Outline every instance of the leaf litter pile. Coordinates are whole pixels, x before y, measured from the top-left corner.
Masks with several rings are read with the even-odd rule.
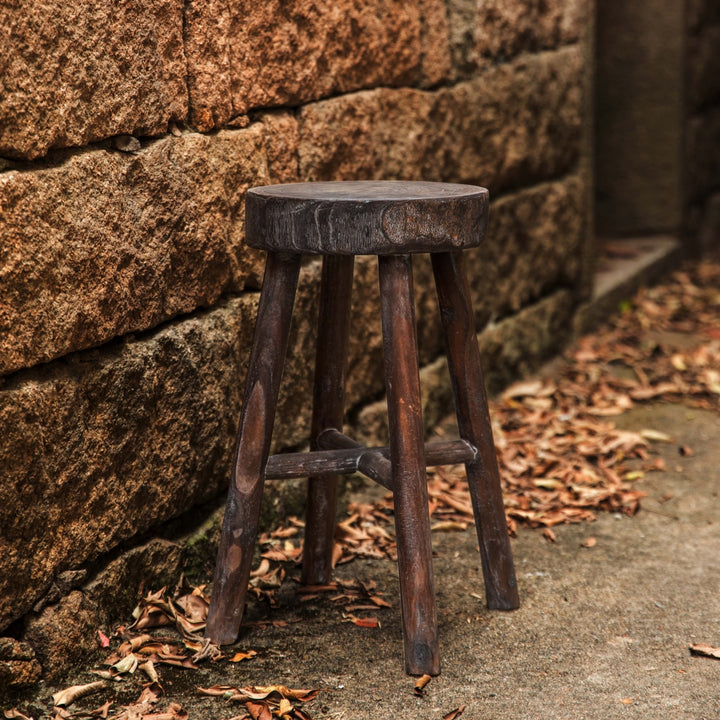
[[[664,285],[641,291],[613,322],[579,341],[551,377],[516,383],[490,406],[509,531],[514,534],[519,524],[543,528],[546,539],[554,540],[552,526],[593,520],[599,510],[635,514],[645,493],[640,489],[646,473],[665,469],[664,461],[653,452],[652,443],[673,441],[651,427],[636,433],[617,429],[611,420],[637,404],[652,401],[671,401],[720,412],[720,264],[703,263],[677,273]],[[203,587],[193,588],[182,581],[171,595],[163,590],[148,594],[135,610],[133,624],[116,629],[114,651],[109,638],[99,631],[99,644],[109,652],[103,669],[95,670],[98,680],[70,687],[53,695],[54,719],[107,718],[114,720],[183,720],[189,715],[174,701],[159,709],[164,690],[159,668],[168,665],[193,670],[202,662],[250,662],[256,651],[236,652],[228,657],[202,637],[209,602]],[[396,558],[392,518],[392,497],[387,496],[375,502],[349,504],[346,519],[337,525],[334,565],[360,558]],[[310,720],[305,704],[315,699],[319,690],[293,689],[281,685],[251,686],[216,685],[197,689],[198,694],[224,701],[235,709],[232,720]],[[276,593],[293,565],[301,561],[303,522],[292,517],[285,526],[260,536],[260,560],[250,579],[249,596],[277,605]],[[473,524],[471,503],[462,465],[428,470],[429,507],[433,531],[463,531]],[[343,620],[362,628],[380,627],[379,611],[392,606],[373,583],[335,581],[327,586],[296,587],[301,603],[323,596],[342,608]],[[135,702],[116,708],[111,700],[93,710],[69,711],[75,701],[108,688],[134,675],[144,678],[142,691]],[[720,651],[710,646],[696,646],[692,652],[718,658]],[[416,683],[414,693],[422,697],[429,677]],[[6,718],[27,718],[20,711],[5,711]],[[446,718],[459,718],[465,707],[448,712]],[[692,448],[683,447],[680,454],[692,454]],[[269,620],[254,625],[287,623]]]
[[[507,389],[490,407],[508,525],[513,534],[519,524],[545,528],[550,539],[553,525],[591,520],[599,510],[635,515],[645,494],[640,487],[646,473],[665,469],[665,462],[653,452],[652,443],[673,441],[650,426],[636,433],[616,428],[612,419],[638,404],[653,401],[681,402],[691,406],[720,411],[720,265],[706,263],[675,274],[666,284],[641,291],[613,323],[580,340],[566,355],[564,365],[549,378],[520,382]],[[389,496],[373,505],[350,505],[348,519],[338,527],[336,558],[340,563],[358,556],[394,555],[394,545],[389,530],[393,499]],[[474,521],[462,465],[432,469],[427,483],[434,531],[463,530]],[[692,448],[680,447],[680,454],[692,454]]]

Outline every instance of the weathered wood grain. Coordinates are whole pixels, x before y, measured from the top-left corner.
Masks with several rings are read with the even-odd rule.
[[[460,436],[478,449],[477,458],[465,464],[481,554],[487,603],[491,609],[511,610],[518,607],[519,599],[489,414],[468,286],[461,253],[439,253],[431,255],[441,315],[447,341],[448,361],[453,386]]]
[[[249,365],[235,459],[222,529],[205,636],[219,644],[230,644],[236,641],[241,621],[256,537],[264,479],[264,471],[269,452],[276,405],[286,351],[291,318],[300,267],[301,255],[272,253],[268,256]]]
[[[488,190],[475,186],[443,183],[390,181],[360,181],[350,182],[297,183],[254,188],[248,191],[246,202],[246,241],[249,246],[267,250],[309,253],[354,255],[363,254],[398,254],[462,249],[477,246],[483,239],[487,222]]]

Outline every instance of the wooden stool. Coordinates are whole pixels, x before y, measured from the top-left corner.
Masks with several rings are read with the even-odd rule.
[[[261,187],[248,191],[246,202],[246,241],[249,246],[266,250],[268,254],[248,372],[234,466],[222,530],[206,636],[218,644],[234,644],[239,631],[255,542],[264,478],[310,477],[302,576],[304,584],[324,584],[330,581],[338,475],[360,471],[393,491],[406,671],[411,674],[438,674],[440,670],[425,466],[465,462],[481,555],[488,607],[509,611],[519,603],[467,280],[461,250],[480,244],[487,224],[488,191],[468,185],[400,181],[304,183]],[[390,447],[367,449],[342,434],[344,380],[354,255],[378,255]],[[300,264],[303,253],[323,254],[311,452],[268,455]],[[430,252],[445,335],[461,441],[424,444],[410,253]]]

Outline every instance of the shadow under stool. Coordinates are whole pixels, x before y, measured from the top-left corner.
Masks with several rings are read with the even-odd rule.
[[[338,476],[359,471],[393,491],[406,672],[413,675],[440,673],[426,472],[426,466],[465,462],[482,562],[487,604],[492,609],[517,609],[519,601],[462,250],[479,245],[484,235],[488,217],[488,191],[474,186],[426,182],[370,181],[301,183],[254,188],[248,192],[246,202],[246,243],[268,253],[249,365],[235,458],[223,525],[205,637],[219,644],[233,644],[238,636],[254,550],[264,479],[309,477],[302,578],[305,585],[330,582]],[[384,359],[388,406],[389,448],[365,448],[342,433],[343,399],[354,259],[356,255],[378,255]],[[323,255],[311,443],[310,452],[268,455],[302,254]],[[430,253],[454,392],[460,441],[424,443],[411,261],[411,253]]]

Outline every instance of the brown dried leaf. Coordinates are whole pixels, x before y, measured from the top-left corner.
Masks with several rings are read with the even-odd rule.
[[[414,687],[414,693],[416,696],[423,697],[425,694],[425,689],[432,679],[432,676],[428,674],[424,674],[416,680]]]
[[[511,399],[537,396],[543,388],[543,380],[528,380],[530,381],[519,382],[515,383],[502,393],[502,397],[505,399]]]
[[[669,443],[673,442],[672,438],[665,433],[650,428],[646,428],[641,430],[639,434],[643,438],[650,441],[659,442]]]
[[[247,701],[245,704],[253,720],[272,720],[272,712],[268,703],[266,702],[261,702]]]
[[[96,693],[109,686],[104,680],[99,680],[88,684],[72,686],[58,692],[53,695],[53,704],[58,707],[67,707],[79,699],[88,695]]]
[[[267,574],[270,570],[271,566],[268,558],[263,558],[260,564],[257,569],[251,571],[250,576],[251,578],[256,577],[261,577]]]
[[[556,543],[557,541],[556,535],[550,527],[545,527],[543,530],[543,535],[548,542],[552,543]]]
[[[108,701],[101,706],[93,710],[82,714],[87,717],[100,718],[107,718],[109,714],[110,709],[112,705],[112,701]],[[77,713],[74,713],[73,716],[77,716]]]
[[[448,520],[435,523],[431,526],[431,532],[461,532],[467,530],[468,524],[464,522],[452,521]]]
[[[720,659],[720,647],[715,647],[702,643],[689,645],[690,653],[694,655],[713,658]]]
[[[225,685],[216,685],[209,688],[197,688],[201,694],[235,699],[243,701],[242,698],[255,701],[271,699],[274,695],[278,701],[283,698],[301,702],[309,702],[317,696],[320,690],[290,689],[282,685],[260,686],[250,686],[242,688]]]
[[[257,655],[257,651],[251,650],[249,651],[236,653],[233,657],[229,659],[229,661],[235,663],[251,659]]]
[[[228,698],[239,691],[235,686],[225,685],[214,685],[208,688],[198,687],[197,690],[202,694],[215,697],[221,697]]]
[[[374,595],[369,598],[371,602],[378,607],[391,608],[394,607],[388,602],[376,595]]]
[[[340,586],[337,582],[332,582],[326,585],[304,585],[297,588],[296,591],[299,594],[314,594],[330,592],[336,592]]]
[[[150,658],[146,662],[138,665],[138,669],[142,670],[148,677],[151,682],[160,684],[159,678],[153,662]]]
[[[380,620],[376,617],[359,618],[351,614],[349,614],[346,619],[346,621],[351,622],[357,626],[363,628],[376,628],[380,627]]]
[[[272,561],[279,562],[286,562],[291,559],[288,554],[278,549],[273,548],[266,551],[261,554],[261,558],[264,558]]]
[[[191,593],[180,597],[174,601],[175,605],[183,612],[185,616],[190,622],[198,624],[204,624],[208,614],[209,604],[203,597],[194,593]]]
[[[464,712],[466,706],[464,704],[444,715],[442,720],[457,720]]]
[[[279,528],[270,533],[271,538],[278,538],[283,539],[295,536],[297,535],[299,531],[298,527],[292,526],[294,527]]]

